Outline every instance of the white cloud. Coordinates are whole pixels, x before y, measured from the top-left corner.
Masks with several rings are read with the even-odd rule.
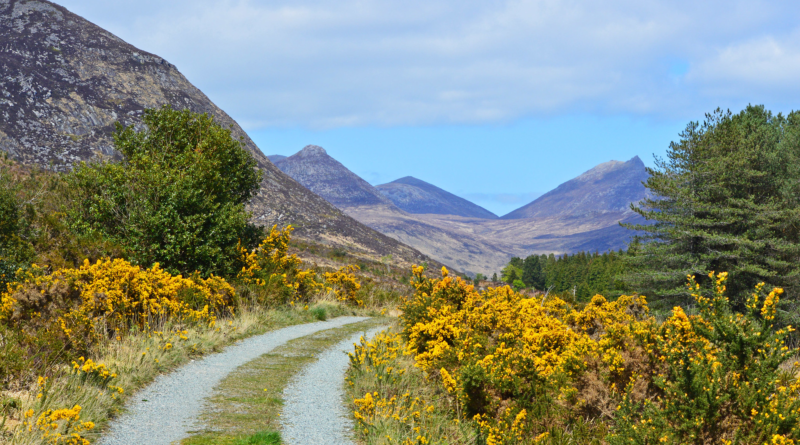
[[[795,102],[798,98],[797,94],[800,90],[797,80],[800,76],[800,30],[796,30],[787,36],[763,36],[727,46],[720,50],[712,57],[704,61],[691,74],[696,81],[706,84],[708,89],[713,86],[729,94],[736,94],[736,91],[744,92],[750,89],[760,91],[775,89],[792,94]]]
[[[464,1],[408,0],[404,1],[342,0],[338,1],[174,0],[167,2],[123,0],[56,0],[143,49],[163,56],[248,129],[278,126],[331,127],[369,125],[416,125],[501,122],[529,116],[577,112],[638,115],[685,119],[719,106],[737,106],[741,101],[783,106],[800,100],[796,81],[800,66],[798,8],[793,2],[739,1],[564,1],[550,0]],[[684,76],[676,77],[671,66],[677,63],[689,66]]]

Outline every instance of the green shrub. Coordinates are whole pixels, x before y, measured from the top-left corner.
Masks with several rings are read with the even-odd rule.
[[[133,262],[147,267],[157,262],[170,273],[190,274],[198,270],[205,276],[212,274],[232,277],[240,267],[237,244],[253,245],[258,238],[258,230],[249,224],[245,205],[259,187],[260,175],[253,159],[240,143],[232,138],[230,131],[216,124],[209,115],[175,110],[166,106],[157,110],[146,110],[143,116],[144,131],[136,132],[133,127],[124,128],[118,124],[114,136],[115,146],[124,156],[124,162],[81,163],[67,178],[74,201],[69,210],[70,221],[76,232],[85,235],[97,234],[122,246],[126,257]]]
[[[325,321],[327,318],[327,311],[325,307],[319,306],[317,306],[310,309],[310,313],[318,320],[321,321]]]

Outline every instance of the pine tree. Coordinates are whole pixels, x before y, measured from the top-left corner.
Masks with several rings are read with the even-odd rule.
[[[786,288],[790,295],[796,294],[800,264],[800,204],[800,113],[774,116],[762,106],[749,106],[737,115],[719,110],[707,115],[704,123],[691,122],[680,135],[680,141],[670,144],[666,159],[656,159],[657,169],[649,169],[650,177],[645,184],[652,197],[631,208],[653,223],[627,226],[642,232],[626,256],[633,271],[625,279],[631,286],[661,297],[665,305],[687,301],[688,297],[684,284],[688,274],[702,281],[710,271],[727,271],[731,275],[729,294],[740,309],[749,289],[759,282]]]

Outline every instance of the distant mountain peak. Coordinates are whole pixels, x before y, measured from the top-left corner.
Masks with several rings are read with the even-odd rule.
[[[326,150],[320,146],[314,145],[308,145],[294,155],[299,157],[318,156],[328,156]]]
[[[625,162],[612,160],[598,165],[561,185],[530,203],[502,217],[504,219],[519,219],[556,216],[577,216],[595,213],[629,211],[630,203],[639,201],[645,197],[646,190],[642,183],[647,180],[648,176],[644,164],[637,155]]]
[[[427,182],[423,181],[412,176],[406,176],[401,178],[400,178],[393,181],[390,183],[400,183],[404,184],[415,185],[428,184]]]
[[[467,200],[457,196],[431,184],[411,176],[407,176],[385,184],[375,186],[379,191],[401,209],[411,214],[430,214],[451,215],[487,219],[493,219],[498,218],[495,214]]]
[[[369,205],[384,205],[398,211],[393,204],[374,187],[348,169],[334,158],[328,155],[322,147],[314,145],[308,145],[301,150],[288,158],[278,160],[275,165],[284,172],[310,190],[340,209]]]

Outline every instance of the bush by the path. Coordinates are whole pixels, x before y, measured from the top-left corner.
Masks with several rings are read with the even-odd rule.
[[[782,289],[766,291],[761,284],[751,295],[746,314],[733,313],[725,296],[727,273],[712,275],[712,289],[704,289],[692,280],[688,286],[698,308],[695,315],[677,307],[663,324],[650,317],[645,297],[633,295],[609,301],[599,295],[580,308],[553,297],[542,300],[527,298],[506,287],[479,292],[459,278],[427,279],[419,268],[414,268],[416,293],[404,306],[402,334],[405,344],[392,346],[395,352],[402,346],[428,378],[449,395],[452,414],[462,422],[473,422],[486,444],[565,443],[649,444],[654,443],[691,444],[732,443],[744,444],[791,443],[800,439],[800,385],[797,378],[798,366],[785,363],[797,352],[784,343],[792,328],[776,329],[773,323]],[[390,390],[393,381],[388,377],[357,402],[356,416],[369,443],[383,443],[373,434],[375,422],[364,414],[374,407],[396,405],[401,399]],[[418,423],[415,435],[408,432],[391,438],[399,443],[418,443],[435,438]],[[359,354],[385,346],[362,345]],[[435,409],[447,409],[447,404],[439,403]],[[354,361],[354,370],[366,366]]]

